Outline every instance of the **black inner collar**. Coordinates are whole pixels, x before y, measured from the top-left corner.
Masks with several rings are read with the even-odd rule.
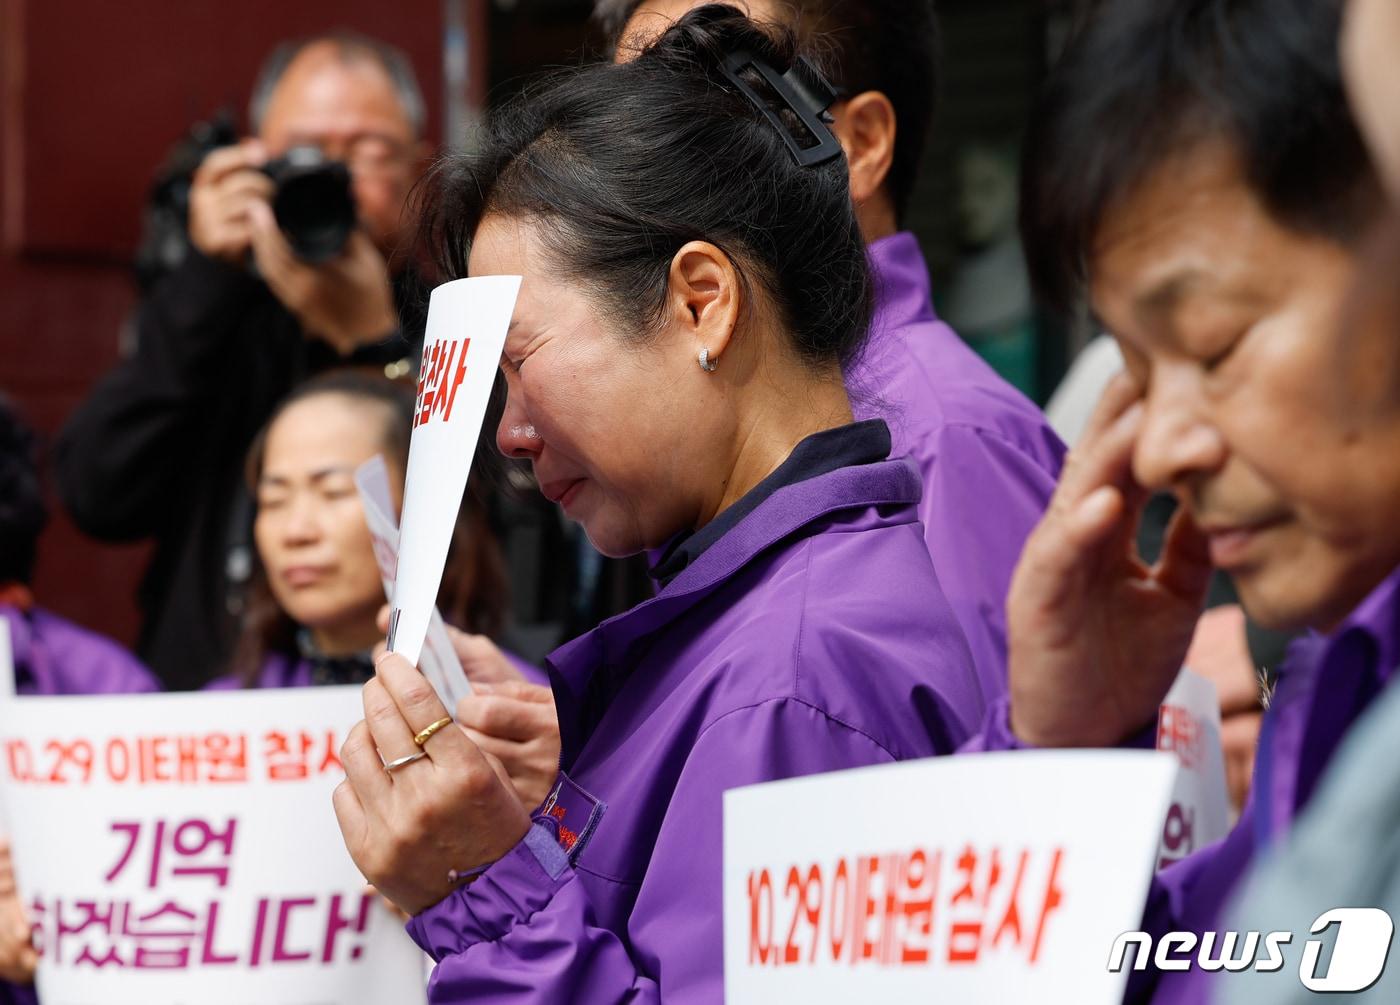
[[[887,425],[881,419],[870,419],[818,432],[801,440],[783,463],[741,498],[700,529],[673,537],[649,574],[664,587],[749,514],[781,488],[847,467],[880,462],[887,458],[891,449],[891,438]]]

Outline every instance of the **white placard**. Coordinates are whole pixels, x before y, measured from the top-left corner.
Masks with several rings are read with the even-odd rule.
[[[16,686],[15,667],[13,653],[13,643],[7,618],[0,616],[0,700],[12,697],[16,694]]]
[[[1106,971],[1114,938],[1138,927],[1177,765],[1172,757],[1150,751],[1048,751],[966,755],[901,763],[741,788],[724,793],[725,1000],[729,1003],[974,1002],[1035,1002],[1039,1005],[1118,1005],[1126,975]]]
[[[391,596],[398,563],[399,528],[395,516],[387,468],[382,455],[376,455],[356,469],[354,477],[364,511],[386,596]],[[419,662],[420,670],[433,686],[449,713],[454,716],[458,702],[473,691],[453,647],[440,613],[435,605],[431,612],[425,643]]]
[[[21,697],[0,705],[0,790],[9,813],[16,876],[43,954],[37,979],[41,1001],[63,1005],[245,1005],[253,1001],[285,1005],[372,1005],[423,1002],[422,954],[365,882],[347,854],[331,804],[331,792],[344,775],[338,759],[339,744],[363,714],[359,686],[185,694],[83,697]]]
[[[0,706],[15,698],[17,685],[15,674],[16,669],[15,665],[12,639],[8,619],[0,616]],[[8,823],[8,816],[4,806],[3,790],[0,790],[0,836],[7,837],[9,832]]]
[[[417,664],[431,618],[451,538],[521,280],[520,276],[486,276],[453,281],[434,288],[430,301],[406,479],[397,575],[392,596],[389,649]]]
[[[1164,826],[1159,853],[1158,868],[1169,865],[1226,836],[1230,827],[1230,806],[1224,766],[1221,717],[1217,689],[1209,679],[1183,667],[1160,707],[1156,743],[1157,749],[1174,754],[1181,766]]]

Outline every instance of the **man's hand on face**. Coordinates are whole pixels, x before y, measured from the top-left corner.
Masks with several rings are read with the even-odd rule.
[[[1012,729],[1023,742],[1042,747],[1113,746],[1155,721],[1159,705],[1179,671],[1199,615],[1212,570],[1206,541],[1184,505],[1177,510],[1156,566],[1145,566],[1136,549],[1136,526],[1150,492],[1135,480],[1131,462],[1144,415],[1140,387],[1122,374],[1110,382],[1084,434],[1069,455],[1047,512],[1026,542],[1008,594],[1008,673]]]
[[[240,266],[252,246],[252,211],[255,206],[266,206],[273,192],[273,182],[258,169],[266,162],[266,153],[257,140],[245,140],[240,144],[215,150],[208,154],[194,174],[191,186],[188,231],[194,247],[209,258]]]
[[[320,337],[345,356],[361,345],[382,341],[397,329],[398,319],[386,263],[368,236],[359,230],[354,231],[341,254],[333,260],[312,266],[297,258],[278,227],[269,205],[264,201],[249,208],[253,254],[259,272],[278,299],[296,316],[309,336]]]

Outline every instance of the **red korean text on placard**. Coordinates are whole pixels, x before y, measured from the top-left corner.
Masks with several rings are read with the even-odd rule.
[[[231,818],[215,825],[200,819],[191,819],[174,825],[160,819],[143,825],[142,821],[115,822],[111,824],[112,833],[124,836],[126,843],[125,849],[104,879],[110,884],[123,874],[138,853],[147,860],[146,885],[153,890],[169,879],[191,876],[203,876],[214,879],[219,888],[227,885],[237,826],[236,820]]]
[[[55,965],[97,968],[178,969],[242,965],[252,968],[313,962],[328,963],[362,958],[375,894],[358,893],[259,898],[251,925],[235,927],[220,917],[221,903],[215,900],[183,896],[178,900],[164,895],[142,904],[128,898],[48,898],[38,895],[28,902],[37,952]],[[309,924],[314,935],[299,942],[292,933],[294,923],[305,933]]]
[[[274,782],[303,781],[314,775],[344,772],[338,753],[340,743],[335,732],[328,729],[313,733],[307,730],[269,731],[263,736],[263,753],[267,779]]]
[[[1196,716],[1187,707],[1165,704],[1160,705],[1157,738],[1157,749],[1175,754],[1184,769],[1192,770],[1202,763],[1206,743],[1204,729]]]
[[[52,739],[32,744],[23,738],[4,741],[4,769],[13,782],[29,785],[84,785],[100,781],[117,785],[200,784],[240,783],[249,781],[247,739],[243,734],[215,732],[203,734],[114,737],[100,743],[87,739]]]
[[[1039,851],[967,846],[954,850],[916,848],[909,852],[846,856],[833,863],[812,863],[752,870],[748,876],[749,966],[783,966],[839,963],[885,967],[973,965],[1017,954],[1033,967],[1041,958],[1049,921],[1065,897],[1060,879],[1065,850],[1059,847]]]
[[[470,337],[457,340],[439,340],[424,349],[417,388],[417,401],[413,424],[415,428],[437,418],[450,422],[455,399],[466,374]]]
[[[51,898],[38,894],[29,901],[36,950],[54,965],[97,968],[178,969],[240,965],[254,967],[361,959],[375,895],[363,892],[258,898],[251,923],[234,925],[226,916],[221,920],[217,891],[229,888],[238,827],[236,818],[117,821],[110,827],[116,841],[112,865],[103,878],[109,886],[128,876],[155,893],[140,899],[119,895]]]

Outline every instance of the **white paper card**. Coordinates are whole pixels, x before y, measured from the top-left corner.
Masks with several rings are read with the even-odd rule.
[[[398,564],[399,527],[396,520],[386,465],[380,454],[356,468],[355,477],[386,595],[391,597]],[[431,613],[425,644],[418,665],[454,719],[457,703],[473,691],[452,645],[445,623],[435,605]]]
[[[398,569],[393,592],[389,648],[417,665],[429,625],[454,526],[521,280],[519,276],[484,276],[458,280],[438,286],[431,295],[405,486]]]
[[[1159,708],[1156,749],[1175,754],[1181,766],[1163,829],[1158,866],[1164,867],[1226,836],[1230,827],[1230,806],[1225,773],[1222,740],[1222,727],[1217,689],[1212,681],[1184,667]]]
[[[345,849],[331,803],[331,792],[344,776],[337,756],[341,742],[363,714],[360,687],[346,686],[188,694],[82,697],[22,697],[0,705],[0,792],[9,811],[16,876],[43,954],[38,975],[40,1000],[68,1005],[245,1005],[250,1002],[357,1005],[423,1002],[422,954],[366,884]]]
[[[1152,751],[1047,751],[977,754],[900,763],[730,790],[724,794],[725,1000],[732,1005],[790,1002],[1035,1002],[1039,1005],[1118,1005],[1126,975],[1106,971],[1113,940],[1124,931],[1138,928],[1176,768],[1174,758]]]
[[[7,619],[0,616],[0,699],[12,697],[16,694],[15,668],[13,656],[13,644]]]

